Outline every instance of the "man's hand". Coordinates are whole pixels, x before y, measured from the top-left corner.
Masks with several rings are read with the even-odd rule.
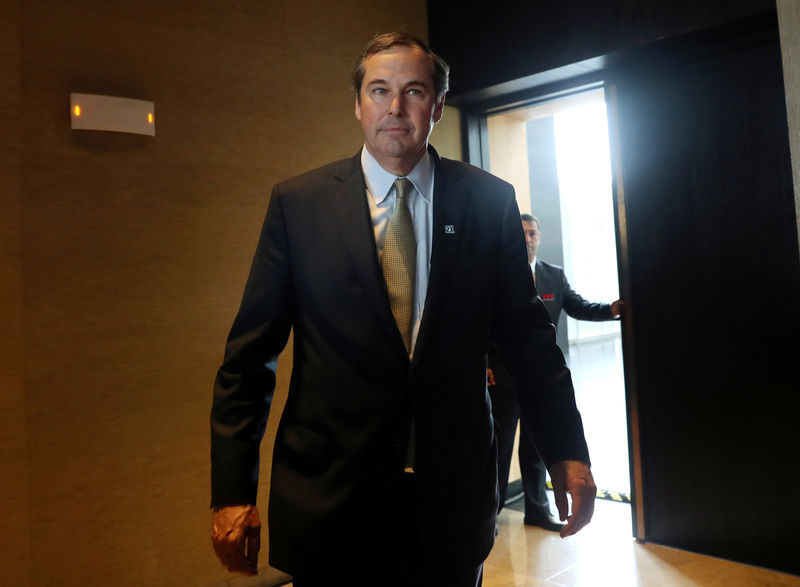
[[[624,300],[618,299],[611,303],[610,307],[610,311],[613,317],[616,318],[620,317],[624,309]]]
[[[261,522],[256,506],[252,505],[243,505],[239,506],[230,506],[214,509],[211,534],[214,550],[224,567],[230,571],[243,573],[247,575],[257,575],[258,554],[260,547],[260,536]]]
[[[594,503],[597,489],[589,467],[580,461],[566,460],[557,462],[550,468],[550,473],[557,507],[561,521],[567,521],[560,531],[561,538],[573,535],[590,522],[594,511]],[[567,496],[568,491],[572,498],[572,514],[569,516],[569,506]]]
[[[489,386],[493,386],[496,384],[493,372],[491,368],[487,368],[487,385]]]

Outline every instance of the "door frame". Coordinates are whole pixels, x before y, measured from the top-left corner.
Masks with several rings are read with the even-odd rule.
[[[614,85],[606,83],[598,71],[590,74],[566,79],[507,95],[499,95],[466,103],[460,102],[463,159],[471,164],[489,170],[488,116],[519,108],[542,104],[591,90],[604,89],[606,102],[610,147],[612,186],[612,198],[617,258],[618,282],[621,299],[626,300],[625,314],[621,324],[621,331],[624,377],[631,494],[632,535],[639,541],[645,541],[645,522],[641,449],[639,429],[639,419],[633,356],[634,349],[632,324],[633,314],[630,302],[629,257],[624,195],[617,127],[617,116]]]

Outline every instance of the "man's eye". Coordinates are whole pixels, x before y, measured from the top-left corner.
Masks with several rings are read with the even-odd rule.
[[[423,93],[422,92],[422,90],[417,88],[413,88],[408,90],[408,93],[414,95]]]
[[[386,94],[387,92],[388,91],[384,88],[375,88],[373,91],[374,93],[379,94]]]

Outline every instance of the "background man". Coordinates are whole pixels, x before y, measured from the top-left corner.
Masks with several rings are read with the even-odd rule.
[[[212,412],[212,539],[218,556],[229,570],[256,573],[260,523],[256,506],[259,448],[274,391],[276,361],[293,327],[294,349],[290,388],[275,442],[269,509],[270,563],[294,576],[294,585],[480,585],[483,561],[492,547],[497,506],[496,447],[485,378],[486,356],[490,335],[506,350],[508,366],[516,379],[520,405],[538,432],[535,440],[551,472],[567,537],[590,521],[595,490],[570,377],[543,304],[536,298],[521,239],[513,188],[487,173],[464,164],[439,158],[427,141],[434,124],[441,118],[448,81],[448,66],[415,36],[391,34],[376,37],[365,49],[354,71],[355,113],[363,129],[364,148],[356,155],[275,185],[240,308],[228,338],[225,359],[217,375]],[[572,495],[572,513],[568,517],[567,492]]]
[[[541,237],[540,221],[532,215],[523,214],[520,216],[525,237],[528,261],[535,277],[536,289],[555,324],[559,321],[562,309],[573,318],[592,321],[612,320],[620,316],[623,301],[617,300],[609,304],[588,302],[571,288],[562,268],[536,259]],[[520,410],[516,397],[513,379],[505,366],[502,351],[495,345],[491,345],[489,355],[489,386],[494,416],[498,429],[498,468],[501,510],[507,495],[508,478],[513,452],[513,445],[517,423],[520,419]],[[524,495],[525,524],[559,532],[563,526],[553,518],[546,492],[546,468],[541,459],[526,427],[526,421],[523,414],[518,455]]]

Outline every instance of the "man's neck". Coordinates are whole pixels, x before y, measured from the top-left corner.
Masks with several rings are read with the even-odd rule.
[[[381,167],[387,172],[399,177],[405,177],[411,172],[427,152],[427,143],[425,148],[413,159],[407,158],[380,157],[375,155],[365,144],[364,147]]]
[[[365,147],[360,155],[363,174],[369,192],[379,205],[388,195],[397,176],[393,173],[384,169]],[[413,168],[403,176],[411,180],[422,198],[428,202],[432,201],[432,189],[434,169],[434,164],[430,154],[426,153]]]

